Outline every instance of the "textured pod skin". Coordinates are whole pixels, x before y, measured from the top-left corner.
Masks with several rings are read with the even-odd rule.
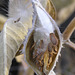
[[[53,19],[45,10],[39,2],[38,0],[32,0],[34,10],[33,21],[33,26],[31,30],[29,31],[24,43],[24,48],[25,58],[27,62],[33,69],[38,75],[45,75],[43,74],[48,75],[48,74],[51,75],[55,75],[54,71],[52,70],[55,68],[56,64],[57,60],[58,62],[58,57],[59,57],[62,46],[62,39],[63,41],[62,36],[59,29],[57,25]],[[52,62],[50,66],[49,65],[49,69],[46,69],[45,65],[46,66],[47,66],[46,61],[47,61],[48,54],[45,54],[44,56],[44,60],[45,58],[47,59],[43,61],[45,62],[44,64],[43,71],[40,70],[34,62],[36,61],[33,61],[33,52],[35,51],[34,48],[36,49],[37,45],[34,45],[34,42],[38,42],[36,43],[40,42],[37,40],[42,40],[40,39],[45,40],[46,40],[50,33],[53,33],[57,36],[58,40],[58,47],[57,51],[58,51],[55,57],[54,57]],[[38,17],[39,18],[35,19],[36,15]],[[34,46],[33,51],[31,48]],[[48,44],[48,41],[44,41],[47,42]],[[44,34],[45,34],[47,35],[43,35]],[[44,37],[46,36],[46,38]],[[42,50],[41,52],[43,52]]]

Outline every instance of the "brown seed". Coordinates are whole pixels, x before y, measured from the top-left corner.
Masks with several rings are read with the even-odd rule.
[[[43,53],[42,53],[38,55],[36,59],[36,65],[43,66],[44,62],[43,61],[44,57],[43,59]]]
[[[57,52],[57,47],[56,45],[54,51]]]
[[[53,54],[57,54],[57,46],[52,46],[53,50]]]
[[[44,44],[43,40],[40,40],[39,48],[43,49],[44,45]]]
[[[35,47],[36,43],[34,43],[31,48],[31,50]]]
[[[50,42],[48,45],[48,51],[51,52],[52,52],[52,44]]]
[[[50,33],[50,39],[52,43],[52,44],[56,46],[58,44],[58,40],[54,33]]]
[[[52,57],[50,57],[48,61],[47,68],[49,68],[49,67],[52,62]]]
[[[38,56],[37,52],[37,48],[33,53],[33,59],[34,59]]]
[[[37,60],[41,60],[43,57],[43,53],[41,53],[37,56]]]

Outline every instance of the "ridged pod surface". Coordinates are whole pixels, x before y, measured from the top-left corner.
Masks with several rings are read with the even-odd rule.
[[[28,35],[27,35],[24,43],[24,47],[25,59],[27,62],[32,68],[36,73],[36,74],[41,75],[49,75],[47,74],[51,75],[55,75],[54,71],[53,71],[56,65],[57,60],[58,62],[58,57],[60,56],[60,52],[62,47],[62,41],[63,41],[61,33],[56,23],[53,19],[46,11],[42,6],[38,0],[32,0],[33,7],[34,11],[33,20],[33,24],[32,22],[33,26],[32,29],[29,30]]]

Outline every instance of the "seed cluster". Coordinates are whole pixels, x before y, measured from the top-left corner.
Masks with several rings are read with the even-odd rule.
[[[58,40],[55,34],[54,33],[50,33],[50,43],[48,43],[47,48],[45,51],[45,52],[39,50],[42,50],[44,46],[44,44],[43,40],[40,40],[40,42],[38,48],[39,49],[35,49],[36,44],[35,42],[31,49],[35,48],[34,49],[33,54],[33,59],[36,61],[34,61],[36,65],[42,73],[43,71],[44,66],[48,71],[50,64],[51,64],[53,60],[53,56],[57,54],[58,50],[58,46],[57,48],[58,44]]]

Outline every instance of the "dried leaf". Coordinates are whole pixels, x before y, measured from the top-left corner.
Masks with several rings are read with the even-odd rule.
[[[24,25],[19,22],[16,23],[15,24],[13,19],[9,19],[5,24],[3,30],[0,34],[0,59],[1,57],[0,62],[0,75],[8,75],[12,60],[15,56],[15,55],[22,43],[25,38],[25,35],[28,33],[24,31],[27,30],[28,30]]]
[[[25,2],[22,2],[26,0],[21,0],[23,1],[19,0],[20,1],[14,0],[10,0],[9,7],[10,7],[9,10],[9,17],[13,17],[11,18],[9,18],[7,22],[5,24],[3,30],[0,34],[0,75],[8,75],[9,74],[9,70],[12,62],[12,60],[15,56],[20,47],[23,42],[23,39],[24,41],[26,34],[27,36],[28,28],[30,28],[32,27],[32,7],[26,7],[28,6],[32,3],[29,2],[29,3],[27,6]],[[19,12],[17,11],[20,10]],[[31,13],[28,13],[29,12]]]
[[[47,11],[51,16],[55,21],[56,19],[56,10],[51,0],[48,0],[46,9]]]

